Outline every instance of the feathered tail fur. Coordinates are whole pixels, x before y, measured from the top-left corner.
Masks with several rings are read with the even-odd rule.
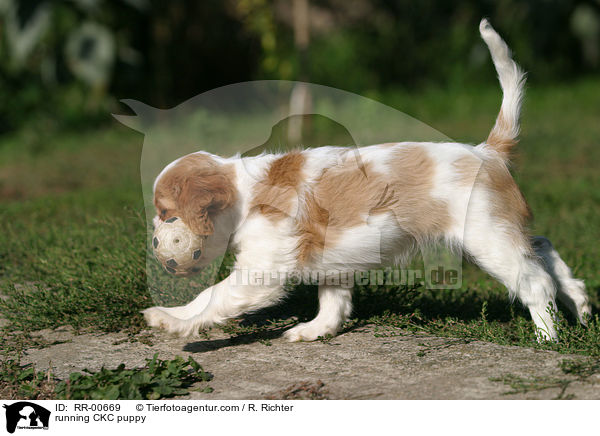
[[[503,98],[501,106],[496,122],[489,135],[486,142],[490,147],[498,152],[506,162],[510,159],[511,152],[518,142],[520,110],[524,92],[525,74],[512,59],[510,50],[507,45],[489,23],[486,18],[480,21],[480,34],[488,47],[503,91]]]

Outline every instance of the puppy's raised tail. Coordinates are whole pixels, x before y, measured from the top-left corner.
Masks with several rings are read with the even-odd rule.
[[[524,91],[525,75],[518,65],[512,59],[510,50],[507,45],[489,23],[487,19],[482,19],[480,23],[480,34],[488,47],[503,91],[503,98],[501,107],[495,124],[485,142],[500,155],[506,162],[510,159],[511,151],[518,143],[520,110]]]

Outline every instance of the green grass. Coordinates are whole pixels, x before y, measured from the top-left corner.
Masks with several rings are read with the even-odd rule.
[[[531,392],[541,391],[554,388],[559,390],[554,399],[576,399],[572,394],[566,396],[566,391],[573,382],[588,383],[594,384],[593,381],[588,380],[591,376],[600,373],[600,360],[596,359],[579,360],[563,359],[559,365],[564,377],[537,376],[523,377],[512,374],[505,374],[501,376],[490,378],[490,381],[503,383],[504,385],[508,386],[512,389],[504,393],[504,395],[524,394]]]
[[[74,372],[65,380],[56,379],[49,370],[47,372],[37,371],[31,364],[21,365],[13,360],[0,361],[0,397],[9,399],[16,398],[27,399],[112,400],[125,399],[129,400],[169,398],[188,394],[190,387],[202,383],[194,389],[206,392],[213,391],[205,382],[212,380],[212,375],[208,373],[190,356],[187,361],[178,356],[171,360],[160,360],[155,353],[152,359],[146,359],[146,366],[139,368],[127,369],[123,363],[114,369],[102,368],[98,371],[83,370],[83,372]]]
[[[29,331],[69,324],[79,330],[129,330],[135,334],[144,323],[138,311],[154,304],[152,297],[161,289],[148,289],[146,267],[146,223],[138,169],[143,136],[121,126],[97,131],[61,133],[47,138],[21,132],[0,141],[0,223],[0,294],[9,298],[0,300],[0,312],[10,323],[3,331],[2,348],[12,352],[31,343],[24,339]],[[376,324],[376,335],[402,334],[407,329],[467,340],[482,340],[600,357],[600,323],[596,315],[600,301],[600,172],[597,167],[600,160],[600,104],[600,81],[588,81],[529,90],[524,110],[522,139],[514,173],[535,214],[533,233],[547,236],[579,278],[585,278],[595,315],[587,329],[578,325],[563,311],[559,344],[536,344],[530,317],[518,303],[511,305],[504,287],[470,264],[464,267],[462,289],[453,290],[429,290],[420,286],[356,287],[354,319],[345,327],[347,331],[365,324]],[[496,87],[474,90],[433,90],[419,95],[391,92],[379,97],[456,140],[476,143],[485,139],[499,108],[500,92]],[[283,304],[227,324],[222,329],[239,341],[261,341],[266,345],[291,323],[310,319],[317,310],[316,288],[304,285],[294,290]],[[187,281],[188,295],[170,295],[170,289],[182,289],[181,281],[163,275],[160,280],[165,299],[174,305],[202,289],[194,280]]]

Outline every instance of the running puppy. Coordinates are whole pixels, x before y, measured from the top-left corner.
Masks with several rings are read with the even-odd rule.
[[[190,335],[231,318],[275,304],[285,295],[281,281],[252,285],[239,283],[235,271],[256,270],[285,274],[303,269],[353,271],[406,261],[421,248],[435,241],[460,248],[472,260],[506,286],[511,298],[517,298],[529,309],[540,340],[557,340],[555,321],[548,308],[554,308],[557,295],[584,324],[591,311],[583,281],[573,278],[570,270],[546,238],[529,236],[527,229],[531,211],[508,170],[510,154],[517,143],[524,74],[512,59],[508,47],[485,19],[480,22],[480,34],[489,48],[503,92],[502,104],[495,124],[486,141],[476,146],[457,143],[398,143],[374,145],[357,149],[328,147],[243,158],[223,158],[203,152],[193,153],[170,163],[155,180],[154,200],[159,221],[178,215],[197,234],[206,236],[204,256],[209,263],[229,240],[238,251],[234,273],[223,281],[207,289],[188,305],[173,308],[155,307],[143,311],[148,324],[181,335]],[[337,333],[352,311],[351,290],[338,285],[320,285],[319,290],[319,313],[313,321],[297,325],[286,332],[285,337],[291,341],[310,341],[322,336]]]

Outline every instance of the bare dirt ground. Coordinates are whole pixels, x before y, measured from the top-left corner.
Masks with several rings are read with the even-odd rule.
[[[185,398],[196,399],[495,399],[551,399],[555,398],[600,399],[600,374],[584,377],[564,373],[559,366],[564,359],[586,360],[581,356],[573,356],[519,347],[511,347],[482,342],[437,337],[395,330],[382,334],[369,326],[340,335],[330,340],[310,343],[288,343],[278,337],[258,339],[252,336],[232,338],[218,331],[211,332],[208,340],[195,340],[175,338],[156,331],[132,337],[122,334],[90,334],[76,335],[67,327],[36,333],[51,341],[67,341],[44,348],[27,350],[21,363],[34,363],[39,371],[51,367],[58,377],[66,377],[71,372],[87,368],[96,370],[102,367],[113,368],[123,362],[129,367],[142,366],[155,352],[163,359],[172,359],[176,355],[191,356],[215,377],[209,384],[215,390],[211,393],[193,392]]]

